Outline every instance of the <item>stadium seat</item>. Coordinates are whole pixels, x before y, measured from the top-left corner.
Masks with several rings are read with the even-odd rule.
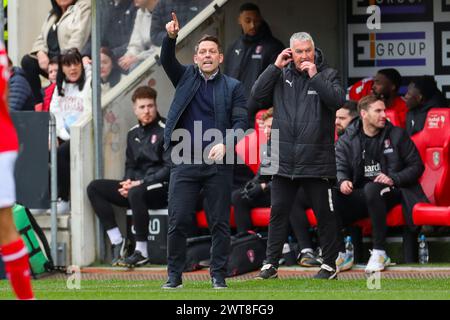
[[[450,216],[449,212],[450,200],[450,119],[450,109],[432,109],[428,114],[425,125],[423,130],[412,137],[419,151],[425,166],[425,171],[421,178],[421,185],[431,204],[420,204],[416,205],[413,211],[413,220],[416,225],[450,225]]]
[[[258,121],[262,119],[262,116],[266,110],[261,110],[263,111],[258,112],[255,118],[255,131],[248,135],[243,139],[238,142],[236,146],[236,153],[252,171],[256,174],[259,168],[260,163],[261,159],[260,145],[267,143],[267,139],[264,133],[264,129],[259,125]]]
[[[197,226],[200,228],[208,228],[208,224],[206,214],[204,210],[201,210],[196,213]],[[234,216],[234,209],[235,208],[231,207],[230,212],[230,226],[234,228],[235,227],[236,227]]]

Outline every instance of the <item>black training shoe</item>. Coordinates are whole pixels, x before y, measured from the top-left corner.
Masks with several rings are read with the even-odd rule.
[[[223,289],[227,289],[228,287],[225,281],[225,279],[216,277],[214,277],[211,279],[212,283],[212,288],[215,289],[219,290]]]
[[[167,281],[161,288],[167,290],[181,289],[183,287],[181,279],[178,280],[172,279],[169,278]]]
[[[123,239],[121,243],[116,245],[112,245],[111,248],[111,254],[112,260],[111,258],[111,263],[113,267],[119,266],[121,260],[124,258],[125,254],[125,249],[126,241]]]
[[[337,280],[337,274],[336,270],[332,268],[325,264],[324,263],[321,267],[321,268],[317,274],[313,277],[314,279],[329,280]]]
[[[277,270],[272,264],[267,264],[263,266],[259,274],[256,278],[256,279],[260,280],[273,279],[278,277]]]
[[[320,267],[322,263],[321,258],[317,256],[313,253],[308,251],[309,252],[300,253],[297,259],[297,263],[301,266],[306,267]]]
[[[129,268],[133,268],[145,265],[149,262],[149,259],[143,256],[142,255],[140,251],[136,250],[132,255],[122,260],[119,264],[121,266]]]

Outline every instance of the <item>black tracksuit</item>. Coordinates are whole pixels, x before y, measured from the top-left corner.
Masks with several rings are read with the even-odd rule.
[[[426,197],[419,183],[419,179],[425,169],[417,149],[405,130],[387,122],[385,128],[376,136],[371,139],[365,136],[362,130],[362,120],[353,122],[339,139],[336,145],[336,154],[338,186],[344,181],[352,181],[354,191],[348,197],[337,191],[335,199],[335,207],[342,219],[344,226],[369,215],[373,226],[374,249],[384,250],[384,244],[386,233],[386,215],[390,208],[402,202],[405,220],[412,231],[415,229],[412,218],[412,208],[418,202],[428,202]],[[366,158],[374,157],[377,163],[378,173],[383,173],[391,178],[394,182],[394,187],[389,188],[385,185],[373,182],[373,178],[367,178],[368,171]]]
[[[147,126],[137,125],[128,132],[127,143],[125,173],[124,180],[141,181],[142,184],[129,190],[128,198],[123,197],[118,191],[120,187],[118,180],[96,180],[90,183],[87,190],[88,195],[95,212],[99,217],[105,229],[109,230],[117,226],[114,215],[112,204],[132,209],[137,241],[147,241],[149,226],[148,209],[160,209],[167,206],[167,193],[171,162],[170,157],[170,150],[163,151],[164,119],[159,118]]]
[[[272,205],[267,254],[267,262],[277,267],[286,235],[289,215],[292,209],[292,200],[302,186],[318,220],[318,229],[323,251],[324,263],[334,269],[340,243],[337,230],[337,220],[333,210],[331,198],[331,188],[335,180],[336,170],[334,147],[335,113],[345,100],[345,93],[336,70],[328,67],[320,50],[316,48],[315,61],[318,72],[312,79],[306,74],[297,70],[293,62],[281,70],[273,65],[269,66],[257,80],[252,90],[252,98],[261,105],[274,106],[274,118],[271,131],[279,130],[279,148],[272,142],[273,181],[272,186]]]
[[[437,92],[433,97],[424,103],[424,104],[413,109],[409,109],[406,116],[406,130],[409,136],[412,136],[417,133],[423,130],[428,113],[432,108],[447,108],[448,104],[441,92]]]

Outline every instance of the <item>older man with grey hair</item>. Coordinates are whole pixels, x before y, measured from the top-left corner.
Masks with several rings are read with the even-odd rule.
[[[262,105],[274,105],[274,118],[272,128],[279,131],[279,147],[272,141],[272,161],[278,163],[271,168],[277,168],[277,172],[273,172],[272,195],[272,202],[266,263],[261,270],[258,278],[262,279],[277,278],[278,263],[287,234],[289,216],[295,196],[299,188],[303,188],[306,196],[311,204],[318,221],[319,234],[324,260],[319,273],[314,277],[320,279],[335,279],[337,275],[336,262],[339,246],[344,239],[339,238],[336,217],[333,207],[331,190],[336,178],[336,165],[334,144],[335,118],[336,111],[345,101],[345,93],[337,72],[326,64],[322,51],[316,47],[312,38],[308,33],[301,32],[293,35],[290,41],[290,48],[285,49],[278,57],[275,64],[269,66],[257,80],[252,90],[252,97]]]

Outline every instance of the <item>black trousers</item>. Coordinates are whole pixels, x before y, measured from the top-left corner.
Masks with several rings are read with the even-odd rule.
[[[359,220],[370,217],[373,231],[373,248],[379,250],[385,250],[385,242],[387,230],[386,218],[388,211],[401,202],[401,195],[399,189],[392,189],[388,192],[380,193],[389,186],[382,184],[369,182],[362,188],[353,190],[351,194],[347,196],[336,190],[334,198],[336,211],[337,211],[341,221],[339,223],[344,228]]]
[[[186,263],[186,240],[191,229],[192,217],[195,213],[196,205],[199,193],[203,188],[203,193],[208,224],[212,237],[211,259],[210,272],[211,276],[225,278],[230,247],[230,225],[229,227],[232,182],[233,176],[232,167],[224,165],[182,165],[172,167],[169,188],[169,220],[168,243],[168,274],[170,279],[180,279]]]
[[[239,233],[254,229],[250,213],[253,208],[267,208],[271,206],[271,192],[263,192],[253,199],[243,198],[241,194],[242,189],[237,190],[232,193],[232,204],[234,208],[234,215],[238,234]],[[312,248],[313,246],[309,231],[310,225],[306,215],[306,209],[309,208],[305,196],[304,191],[300,189],[295,199],[292,211],[289,217],[291,228],[298,242],[299,248],[301,250],[307,248]]]
[[[318,221],[318,231],[323,255],[324,263],[334,268],[340,244],[343,240],[338,231],[337,218],[333,208],[332,199],[331,182],[325,179],[313,178],[296,179],[292,180],[288,178],[278,176],[274,176],[272,184],[272,206],[269,229],[269,235],[266,254],[268,263],[278,267],[278,262],[282,254],[283,245],[287,235],[289,216],[293,207],[293,200],[301,187],[303,189],[308,202],[309,201]]]
[[[129,191],[128,198],[123,197],[118,191],[121,187],[118,180],[95,180],[88,185],[87,193],[95,212],[99,218],[103,226],[107,230],[117,227],[112,205],[131,209],[133,213],[133,220],[136,232],[136,241],[147,241],[149,230],[149,217],[148,210],[165,208],[167,205],[167,187],[157,188],[158,189],[147,190],[148,184],[143,184],[133,188]]]
[[[58,196],[64,201],[68,201],[70,198],[70,185],[71,181],[70,176],[70,140],[66,141],[60,140],[59,148],[58,146],[57,151],[57,165],[58,187]]]
[[[39,66],[38,59],[27,54],[22,58],[21,65],[26,75],[26,77],[31,87],[35,100],[36,104],[43,102],[43,98],[41,88],[42,90],[40,76],[41,75],[45,77],[48,78],[48,74],[46,70],[42,70]]]

